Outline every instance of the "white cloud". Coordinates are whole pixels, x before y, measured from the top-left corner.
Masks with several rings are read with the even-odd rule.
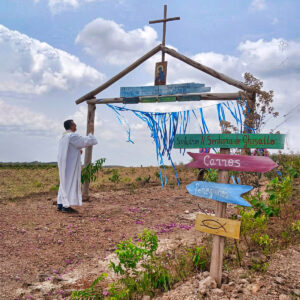
[[[70,89],[75,90],[81,87],[94,86],[104,79],[104,75],[93,68],[84,64],[76,57],[64,51],[55,48],[46,43],[40,41],[29,37],[16,31],[10,30],[2,25],[0,25],[0,55],[1,59],[0,72],[0,92],[11,92],[23,94],[34,94],[41,95],[53,91],[66,90]]]
[[[82,46],[85,52],[94,57],[98,62],[119,65],[128,64],[133,62],[152,48],[157,44],[157,33],[153,28],[146,26],[142,29],[140,28],[129,31],[125,31],[122,25],[110,20],[106,20],[99,18],[94,20],[85,26],[78,35],[76,39],[76,43]]]
[[[64,121],[50,118],[39,111],[34,111],[22,105],[12,105],[1,99],[0,100],[0,128],[4,132],[11,132],[37,136],[36,135],[53,137],[54,136],[60,136],[64,130],[63,126],[63,122]],[[78,134],[85,135],[86,129],[85,127],[86,123],[87,109],[86,104],[82,106],[77,106],[77,110],[71,115],[65,115],[63,120],[72,119],[77,125]],[[96,131],[102,129],[103,121],[99,120],[96,113],[95,120],[95,125]],[[109,129],[108,122],[107,120],[106,125]]]
[[[35,112],[23,106],[12,105],[0,100],[0,128],[7,132],[14,132],[22,134],[25,133],[31,135],[40,135],[44,136],[56,134],[57,135],[61,130],[61,126],[58,121],[53,120],[49,118],[43,114],[39,112]]]
[[[251,2],[250,9],[256,11],[261,11],[266,9],[266,0],[254,0]]]
[[[75,9],[79,7],[81,5],[87,2],[104,1],[102,0],[48,0],[48,5],[52,13],[58,13],[65,10],[70,9]],[[36,2],[40,0],[34,0]]]

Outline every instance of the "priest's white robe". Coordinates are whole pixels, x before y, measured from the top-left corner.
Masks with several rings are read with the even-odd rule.
[[[81,181],[81,156],[80,149],[97,144],[96,138],[91,134],[85,137],[83,137],[75,133],[66,131],[59,141],[58,154],[58,163],[60,183],[57,200],[57,204],[62,204],[66,208],[72,206],[82,206]]]

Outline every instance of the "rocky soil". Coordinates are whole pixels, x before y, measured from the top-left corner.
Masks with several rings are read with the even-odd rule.
[[[188,194],[184,187],[176,188],[146,187],[138,189],[133,193],[122,190],[117,191],[93,192],[90,202],[86,202],[78,210],[78,214],[64,214],[55,210],[55,197],[44,195],[13,202],[0,202],[0,299],[68,299],[72,290],[87,287],[103,271],[107,271],[108,262],[114,258],[113,252],[118,241],[135,236],[145,228],[155,229],[159,236],[159,251],[173,249],[181,245],[201,245],[204,234],[193,229],[195,215],[198,211],[213,213],[213,201],[198,199]],[[255,273],[242,268],[223,273],[223,285],[218,288],[207,272],[198,274],[186,282],[176,285],[174,289],[156,298],[156,300],[209,299],[298,299],[300,295],[300,245],[294,245],[275,254],[271,259],[267,273]],[[233,212],[233,206],[228,207],[229,214]],[[113,275],[109,273],[110,279],[114,280]]]

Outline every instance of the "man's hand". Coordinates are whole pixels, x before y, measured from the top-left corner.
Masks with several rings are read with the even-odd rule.
[[[94,134],[94,124],[93,123],[89,123],[89,132],[92,134]]]

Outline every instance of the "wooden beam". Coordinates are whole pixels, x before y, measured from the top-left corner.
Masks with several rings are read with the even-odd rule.
[[[167,22],[170,21],[180,20],[180,17],[172,17],[170,18],[162,19],[151,21],[149,21],[149,24],[161,23],[167,21]]]
[[[145,61],[154,55],[161,50],[161,45],[158,45],[150,51],[133,63],[125,69],[113,77],[97,88],[90,92],[86,94],[80,98],[76,100],[76,104],[79,104],[87,100],[92,98],[99,93],[104,90],[117,81],[126,75],[140,65]]]
[[[96,105],[94,104],[88,104],[87,123],[87,127],[86,134],[88,135],[90,132],[90,125],[91,123],[94,124],[95,116]],[[85,167],[90,163],[92,162],[92,154],[93,146],[92,146],[85,148],[85,152],[84,165]],[[89,184],[90,183],[86,182],[83,184],[82,191],[82,195],[83,201],[87,201],[89,198]]]
[[[201,93],[199,94],[190,94],[193,95],[198,95],[201,97],[200,101],[203,100],[218,100],[222,101],[231,100],[238,100],[240,97],[240,93]],[[110,98],[98,99],[88,100],[87,103],[92,104],[106,104],[119,103],[123,103],[124,98],[122,97],[117,97],[115,98]],[[177,94],[172,96],[177,97],[188,96],[188,94]],[[149,96],[149,98],[152,98],[156,96],[154,96]],[[142,97],[144,99],[148,97]]]
[[[221,236],[214,235],[213,240],[212,253],[211,257],[210,272],[210,276],[215,279],[219,288],[221,285],[222,277],[223,255],[224,250],[225,238]],[[216,201],[216,217],[226,218],[226,211],[227,203]],[[218,175],[218,183],[228,183],[228,171],[224,170],[219,170]],[[221,154],[230,154],[230,149],[221,148],[220,151]]]
[[[252,92],[252,88],[251,88],[245,84],[240,81],[233,79],[230,77],[224,74],[218,72],[213,69],[191,59],[181,54],[174,50],[164,46],[162,46],[162,51],[190,65],[195,68],[200,70],[214,77],[227,83],[228,84],[236,87],[246,91]]]

